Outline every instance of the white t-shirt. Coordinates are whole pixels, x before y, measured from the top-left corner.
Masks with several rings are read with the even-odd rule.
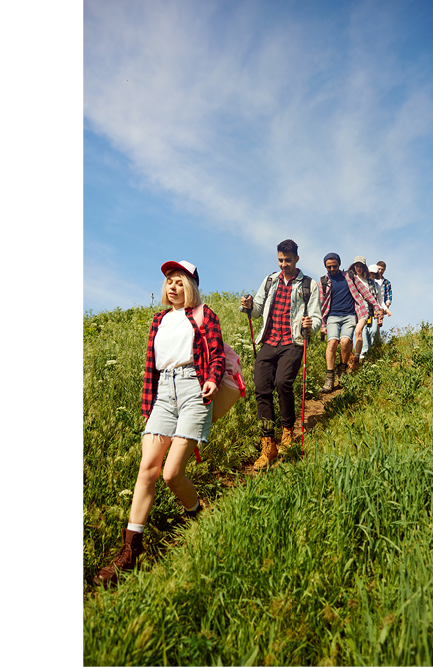
[[[381,308],[385,308],[384,297],[383,277],[379,279],[375,279],[376,284],[379,286],[378,291],[378,302]]]
[[[193,362],[193,349],[194,329],[187,317],[186,317],[184,308],[176,310],[172,310],[164,316],[159,326],[154,339],[155,365],[158,371],[173,368]]]

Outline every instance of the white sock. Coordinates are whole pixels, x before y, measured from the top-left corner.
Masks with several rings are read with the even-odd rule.
[[[197,510],[198,507],[200,503],[198,499],[196,503],[193,507],[189,508],[185,508],[186,511],[191,512]]]
[[[144,525],[131,523],[128,523],[127,529],[133,531],[140,533],[143,533],[144,529]]]

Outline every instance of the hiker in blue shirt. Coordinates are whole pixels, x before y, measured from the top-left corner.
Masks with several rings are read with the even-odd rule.
[[[324,264],[328,273],[320,279],[319,286],[322,314],[322,332],[327,334],[326,363],[327,367],[325,384],[322,389],[322,393],[331,393],[334,388],[334,368],[337,350],[339,343],[341,362],[337,369],[339,380],[346,375],[348,362],[352,349],[352,341],[357,321],[363,319],[368,321],[368,311],[364,302],[370,303],[376,311],[377,316],[381,318],[381,311],[378,303],[374,297],[355,274],[340,270],[341,260],[337,253],[328,253],[324,258]]]

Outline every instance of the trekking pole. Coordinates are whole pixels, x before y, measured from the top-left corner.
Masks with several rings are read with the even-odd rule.
[[[303,364],[303,382],[302,405],[302,417],[301,448],[301,460],[303,457],[304,428],[305,404],[306,373],[306,354],[307,344],[308,330],[303,328],[301,332],[304,339]]]
[[[239,309],[239,311],[247,313],[249,321],[251,337],[252,341],[254,357],[255,359],[257,355],[255,343],[253,330],[252,321],[251,317],[252,309],[247,309],[241,306]]]
[[[301,459],[303,459],[304,429],[305,427],[305,400],[306,378],[306,354],[307,344],[309,336],[309,329],[301,326],[301,335],[304,340],[303,363],[303,382],[302,405],[302,421],[301,444]],[[311,278],[304,277],[302,288],[304,304],[304,318],[308,316],[308,305],[310,294]]]
[[[254,357],[255,359],[257,355],[256,350],[254,336],[252,324],[251,313],[251,309],[249,309],[248,312],[248,316],[250,328],[251,335],[253,347]]]

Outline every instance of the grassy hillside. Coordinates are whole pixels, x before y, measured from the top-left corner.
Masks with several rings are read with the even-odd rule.
[[[85,540],[84,563],[86,586],[91,583],[95,573],[118,548],[120,531],[127,519],[141,454],[141,433],[145,426],[141,414],[141,398],[148,333],[154,312],[160,310],[161,306],[153,308],[135,308],[125,311],[118,310],[93,316],[87,315],[84,322],[84,507]],[[240,354],[246,386],[246,398],[240,400],[227,416],[212,427],[208,444],[202,447],[203,463],[197,467],[193,458],[188,467],[188,474],[194,482],[201,497],[210,501],[220,496],[224,487],[221,479],[236,475],[246,461],[253,462],[257,456],[260,439],[257,426],[253,379],[253,355],[248,318],[238,311],[239,295],[214,293],[206,296],[205,301],[219,316],[224,338]],[[145,544],[148,556],[158,554],[164,539],[179,523],[183,523],[183,509],[160,478],[157,487],[155,503],[145,533]],[[309,371],[306,391],[309,397],[317,395],[323,380],[323,346],[318,335],[313,338],[309,351]],[[298,407],[301,402],[302,383],[297,381],[296,392]],[[261,321],[254,321],[255,333],[259,331]],[[282,430],[278,423],[277,432]]]
[[[367,359],[361,370],[346,379],[344,391],[328,404],[326,417],[305,440],[306,455],[301,463],[283,464],[268,473],[246,478],[241,472],[243,463],[255,459],[258,440],[252,379],[252,356],[247,318],[237,313],[237,296],[212,294],[205,299],[220,317],[224,337],[241,355],[247,386],[247,398],[213,428],[200,465],[189,463],[189,473],[201,495],[214,505],[192,525],[183,521],[179,504],[160,482],[145,538],[146,551],[141,572],[123,577],[118,589],[93,593],[86,583],[85,663],[94,665],[149,664],[431,664],[433,657],[432,635],[433,531],[432,462],[433,406],[433,329],[426,323],[419,332],[394,336]],[[127,517],[140,456],[140,397],[146,339],[153,310],[139,308],[85,317],[85,582],[118,546],[120,530]],[[309,396],[315,397],[324,377],[324,345],[314,336],[308,354]],[[234,484],[230,490],[222,484],[231,474]]]

